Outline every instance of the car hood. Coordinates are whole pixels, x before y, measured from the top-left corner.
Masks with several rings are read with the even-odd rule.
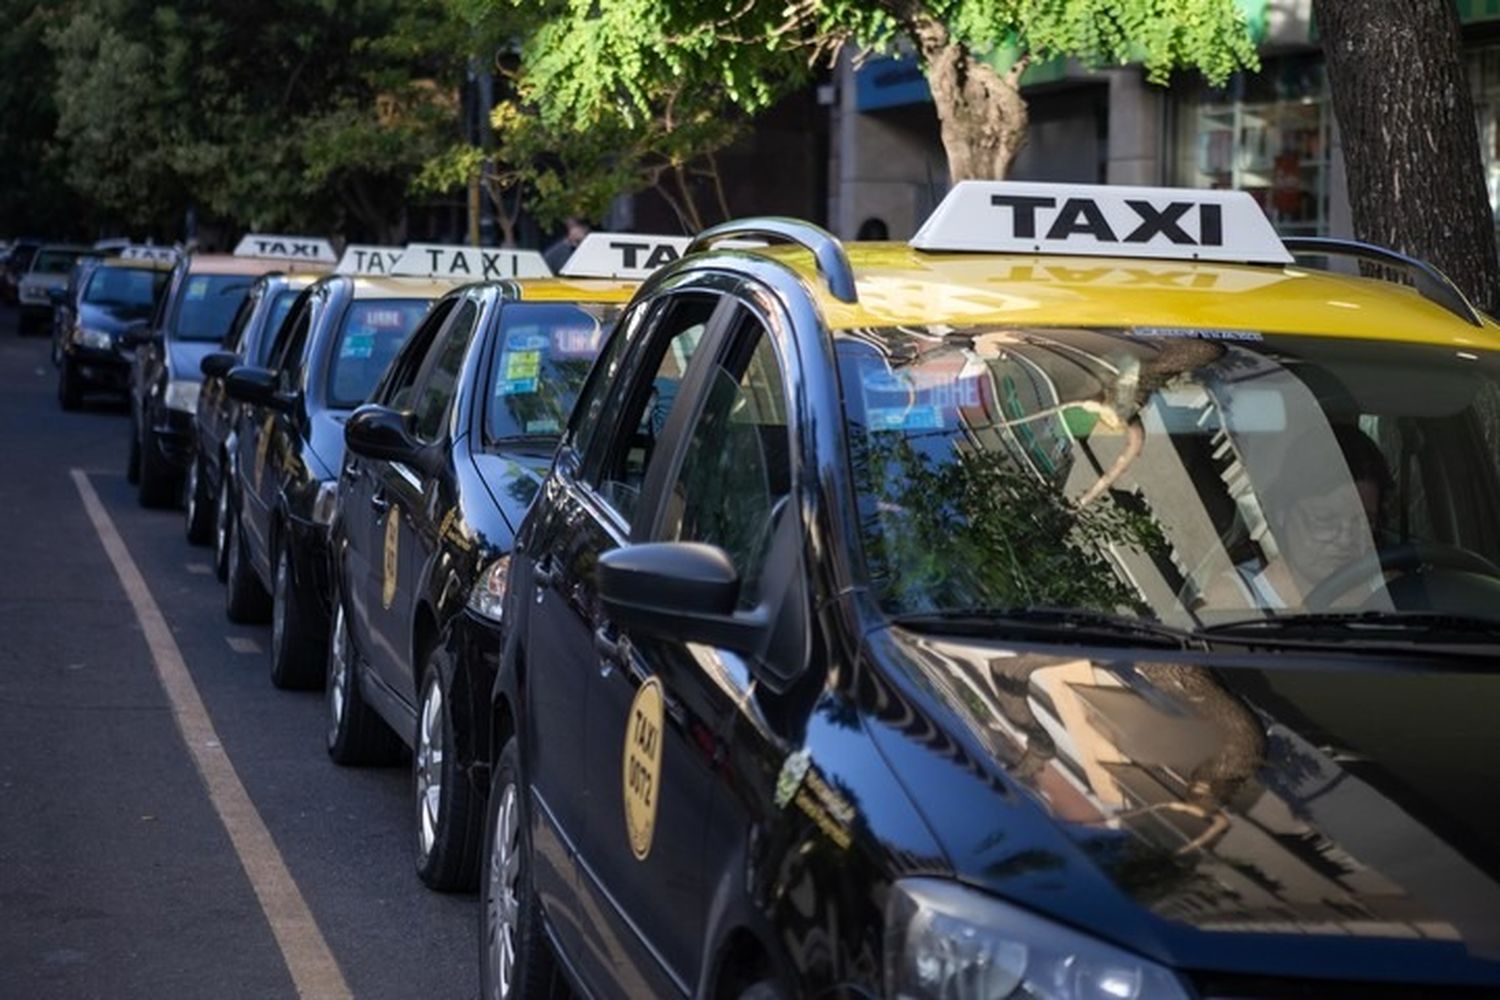
[[[110,333],[118,333],[133,324],[151,318],[152,306],[110,306],[87,303],[79,303],[77,313],[79,325],[92,329]]]
[[[169,339],[167,345],[171,377],[178,380],[201,382],[203,377],[200,368],[200,362],[206,355],[222,349],[216,341],[185,341]]]
[[[884,706],[866,699],[871,731],[922,811],[960,878],[1179,967],[1255,974],[1500,984],[1500,809],[1492,792],[1500,773],[1500,676],[1455,672],[1430,662],[1306,661],[1282,654],[1207,664],[1040,653],[977,640],[942,638],[889,628],[870,636],[876,662],[887,664]]]
[[[503,453],[474,453],[473,462],[485,486],[513,532],[517,530],[526,512],[537,493],[551,463],[550,455],[546,457],[507,452]]]

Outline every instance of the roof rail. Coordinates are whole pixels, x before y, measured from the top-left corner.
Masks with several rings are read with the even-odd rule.
[[[1287,237],[1282,242],[1294,256],[1320,255],[1352,258],[1380,264],[1400,270],[1411,276],[1417,293],[1474,326],[1483,326],[1481,315],[1471,304],[1455,284],[1441,271],[1429,263],[1381,246],[1352,240],[1318,237]]]
[[[796,219],[784,217],[755,217],[739,220],[732,220],[710,228],[697,235],[687,249],[688,254],[708,249],[717,242],[734,239],[766,239],[797,244],[811,252],[832,296],[840,301],[853,304],[858,300],[853,271],[842,243],[835,236],[819,226]]]

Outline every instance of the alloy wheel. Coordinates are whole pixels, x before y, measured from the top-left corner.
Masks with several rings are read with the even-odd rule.
[[[215,534],[216,556],[221,565],[225,563],[228,553],[227,549],[229,518],[229,502],[228,483],[221,483],[216,505],[215,524]]]
[[[189,465],[186,483],[185,509],[187,521],[190,527],[197,521],[199,471],[199,460],[195,458]]]
[[[488,888],[486,914],[486,960],[490,965],[493,982],[499,985],[501,997],[509,996],[514,988],[517,926],[519,914],[520,834],[516,783],[512,781],[505,785],[496,814],[495,828],[488,865]]]
[[[415,761],[416,790],[418,814],[418,844],[423,859],[429,855],[435,845],[442,802],[445,729],[443,695],[440,679],[434,674],[426,686],[420,711]]]
[[[272,643],[277,655],[284,655],[286,605],[289,595],[289,569],[287,557],[284,552],[278,557],[275,576],[272,615]]]
[[[349,641],[343,608],[340,602],[336,605],[330,654],[330,673],[327,686],[327,699],[329,718],[327,740],[330,747],[334,746],[344,722],[350,678],[349,660],[350,654]]]

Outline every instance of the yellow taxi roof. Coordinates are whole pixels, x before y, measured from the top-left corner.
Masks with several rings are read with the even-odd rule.
[[[175,266],[175,262],[142,258],[126,258],[115,256],[109,256],[101,259],[100,266],[106,266],[137,270],[160,271],[170,271]]]
[[[329,273],[334,265],[326,263],[301,261],[288,259],[241,256],[222,254],[193,254],[188,259],[187,269],[189,274],[259,275],[272,272],[303,273],[319,276]]]
[[[845,243],[855,278],[858,302],[851,305],[832,297],[808,250],[782,245],[743,251],[771,258],[797,272],[809,289],[831,330],[909,325],[1178,326],[1429,343],[1457,347],[1500,347],[1500,325],[1486,317],[1483,329],[1466,322],[1408,287],[1390,282],[1291,266],[1229,264],[1088,256],[926,252],[900,243]]]
[[[527,302],[573,302],[626,303],[632,298],[639,285],[639,281],[569,277],[511,279],[505,283],[510,298]]]

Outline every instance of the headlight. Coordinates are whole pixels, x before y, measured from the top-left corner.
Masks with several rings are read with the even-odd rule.
[[[467,601],[468,608],[477,614],[494,621],[499,621],[502,616],[503,601],[510,559],[510,555],[506,554],[497,558],[486,567],[473,587]]]
[[[164,397],[164,402],[167,408],[191,413],[195,412],[201,384],[196,381],[174,379],[168,383]]]
[[[909,879],[894,884],[886,911],[885,969],[886,995],[904,1000],[971,1000],[1006,998],[1033,1000],[1187,1000],[1187,994],[1172,971],[949,880]]]
[[[112,336],[107,332],[80,327],[74,327],[71,340],[76,344],[83,347],[101,350],[110,350],[114,345]]]
[[[312,507],[312,517],[315,523],[326,526],[331,524],[336,510],[338,491],[338,485],[336,480],[326,480],[319,483],[317,492]]]

